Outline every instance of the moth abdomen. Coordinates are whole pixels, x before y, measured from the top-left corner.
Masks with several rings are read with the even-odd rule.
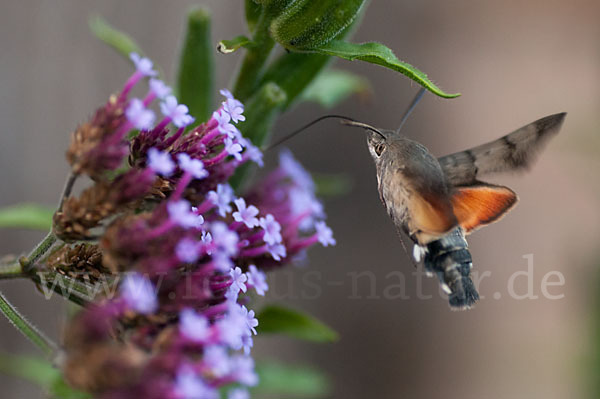
[[[441,285],[444,290],[449,296],[449,303],[452,308],[457,309],[468,309],[479,299],[479,295],[471,278],[470,273],[472,266],[472,258],[462,228],[457,227],[445,236],[426,245],[426,250],[424,260],[424,265],[426,270],[437,275]]]

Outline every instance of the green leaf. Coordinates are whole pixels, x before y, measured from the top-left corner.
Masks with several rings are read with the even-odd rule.
[[[281,14],[272,20],[270,30],[272,38],[287,49],[305,51],[320,47],[332,40],[351,24],[360,12],[366,0],[297,0],[285,8]]]
[[[338,334],[332,329],[311,316],[298,311],[274,305],[269,305],[263,309],[257,317],[259,324],[258,328],[261,333],[278,333],[287,335],[296,338],[316,342],[332,342],[338,340]]]
[[[316,188],[316,194],[321,197],[339,197],[347,194],[352,190],[353,184],[353,180],[351,176],[347,174],[317,174],[313,173],[312,175]]]
[[[41,387],[46,387],[60,377],[60,371],[52,366],[52,364],[46,360],[38,357],[21,355],[13,355],[0,353],[0,373],[10,376],[17,377],[25,380]]]
[[[110,25],[102,18],[98,16],[94,16],[89,19],[89,28],[96,37],[128,58],[130,53],[134,52],[139,54],[143,54],[140,47],[137,44],[130,36],[116,29]]]
[[[229,40],[221,40],[217,45],[217,49],[220,53],[224,54],[228,54],[234,52],[242,47],[247,47],[251,44],[251,40],[245,36],[241,35]]]
[[[284,108],[287,108],[294,103],[305,89],[326,66],[331,61],[331,57],[319,54],[291,53],[285,53],[273,62],[265,73],[261,83],[274,82],[287,94],[287,100]]]
[[[191,115],[198,121],[204,121],[211,115],[213,104],[214,78],[214,62],[213,55],[214,51],[210,31],[210,15],[208,11],[202,8],[196,8],[189,12],[186,33],[180,59],[177,82],[177,93],[179,102],[188,106]]]
[[[252,0],[245,0],[245,13],[247,25],[250,32],[253,32],[260,17],[261,9],[261,5]]]
[[[261,361],[257,363],[256,370],[259,376],[259,385],[251,390],[254,395],[264,395],[285,397],[320,398],[328,396],[331,392],[331,385],[327,377],[321,372],[312,368],[304,366],[292,366],[279,363]]]
[[[426,74],[409,64],[401,61],[396,57],[391,49],[380,43],[373,42],[360,44],[349,43],[344,41],[334,40],[318,48],[313,49],[318,53],[337,57],[352,61],[355,60],[361,60],[391,69],[401,73],[418,83],[433,93],[444,98],[452,98],[457,97],[461,94],[449,94],[444,92],[429,79]]]
[[[22,228],[48,231],[52,226],[52,219],[54,210],[48,207],[40,205],[23,203],[2,208],[0,208],[0,228]]]
[[[50,393],[50,398],[55,399],[91,399],[92,395],[85,392],[79,391],[69,386],[60,375],[52,384],[49,389]]]
[[[328,69],[319,74],[315,80],[308,86],[301,96],[301,100],[319,103],[321,105],[326,108],[331,108],[338,104],[354,93],[363,93],[369,90],[369,84],[366,79],[355,74],[341,70]]]

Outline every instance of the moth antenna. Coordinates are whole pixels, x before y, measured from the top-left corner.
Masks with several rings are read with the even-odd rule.
[[[395,132],[397,134],[398,134],[403,126],[410,115],[422,98],[426,91],[426,89],[425,88],[421,88],[417,94],[415,96],[412,102],[408,108],[405,112],[402,118],[399,126]]]
[[[322,116],[316,119],[296,130],[288,134],[282,138],[273,143],[264,149],[265,152],[270,150],[288,140],[292,138],[298,134],[323,120],[332,118],[337,119],[341,119],[343,123],[347,125],[360,127],[376,132],[384,138],[385,137],[380,131],[373,127],[369,125],[355,120],[346,116],[336,115],[331,114]]]

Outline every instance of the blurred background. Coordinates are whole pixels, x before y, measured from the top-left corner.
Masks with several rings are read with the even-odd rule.
[[[543,116],[565,110],[569,114],[560,134],[552,141],[530,173],[520,176],[495,176],[489,180],[512,187],[522,201],[505,219],[472,235],[469,241],[480,283],[481,302],[468,312],[450,312],[446,299],[439,296],[437,280],[417,277],[378,198],[374,168],[363,136],[330,120],[288,143],[299,160],[312,172],[349,174],[354,182],[352,192],[324,201],[338,246],[312,250],[308,267],[282,270],[271,276],[271,300],[280,300],[312,313],[336,329],[342,337],[336,344],[316,345],[283,338],[258,338],[255,357],[319,365],[333,380],[332,398],[561,398],[598,397],[590,388],[599,370],[594,364],[596,326],[599,251],[600,147],[600,2],[589,0],[543,0],[486,2],[470,0],[373,1],[352,41],[381,41],[393,49],[400,58],[420,68],[447,92],[461,92],[463,96],[449,101],[427,94],[404,128],[404,134],[425,144],[434,154],[442,155],[489,141]],[[88,18],[95,13],[133,36],[168,77],[174,77],[186,12],[192,5],[203,4],[212,10],[214,39],[228,39],[244,32],[242,1],[86,0],[0,0],[0,182],[0,206],[26,201],[54,205],[68,170],[63,156],[72,130],[124,83],[131,71],[129,64],[89,33]],[[334,111],[385,128],[395,128],[403,111],[419,87],[394,72],[369,64],[336,61],[336,66],[364,75],[371,82],[371,96],[351,98]],[[58,339],[65,319],[65,302],[57,297],[47,302],[30,282],[2,282],[1,290],[50,335]],[[30,231],[1,230],[0,255],[28,251],[44,234]],[[318,106],[301,104],[287,112],[276,125],[276,134],[283,134],[327,112]],[[35,350],[4,320],[0,320],[0,352],[35,354]],[[24,382],[0,376],[3,398],[36,398],[42,393]],[[241,55],[217,55],[217,87],[228,87]],[[565,284],[548,287],[547,293],[561,299],[550,299],[541,288],[548,272],[561,272]],[[510,283],[513,273],[526,270],[532,258],[532,274],[514,278],[514,292],[523,295],[533,289],[529,299],[510,297]],[[397,297],[402,277],[407,299]],[[275,152],[267,155],[270,166],[276,159]],[[371,272],[370,277],[356,278],[360,272]],[[431,299],[417,299],[418,290]],[[561,282],[556,273],[548,281]]]

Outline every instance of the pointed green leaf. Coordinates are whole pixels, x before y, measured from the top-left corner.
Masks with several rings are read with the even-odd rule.
[[[379,65],[394,70],[403,74],[421,85],[433,93],[441,97],[448,98],[455,98],[461,94],[449,94],[443,91],[430,80],[426,74],[409,64],[401,61],[396,57],[391,49],[380,43],[372,42],[360,44],[349,43],[343,41],[335,40],[313,50],[319,53],[337,57],[352,61],[355,60],[360,60]]]
[[[321,372],[312,368],[304,366],[294,366],[271,362],[262,361],[257,363],[256,370],[259,377],[259,385],[252,389],[252,393],[257,396],[268,395],[278,397],[321,398],[328,396],[331,391],[331,384],[327,377]]]
[[[245,36],[241,35],[229,40],[222,40],[218,43],[217,48],[218,51],[223,54],[226,54],[234,52],[242,47],[247,47],[251,44],[251,40]]]
[[[257,317],[259,324],[258,328],[261,333],[275,333],[284,334],[296,338],[316,342],[332,342],[338,339],[338,334],[332,329],[313,317],[295,310],[273,305],[264,308]]]
[[[314,102],[318,103],[324,107],[329,108],[333,107],[341,102],[351,95],[357,93],[363,93],[369,90],[369,82],[364,78],[355,74],[342,70],[328,69],[319,74],[315,80],[308,86],[301,96],[301,100]]]
[[[137,44],[129,35],[120,31],[108,24],[105,20],[98,16],[90,17],[89,23],[90,31],[99,39],[126,57],[129,57],[130,53],[135,52],[139,54],[143,54],[140,47]]]
[[[39,357],[20,355],[13,355],[0,353],[0,373],[11,376],[20,378],[32,383],[41,387],[45,387],[54,382],[56,378],[60,377],[60,373],[58,369],[54,368],[51,363],[44,359]]]
[[[45,206],[34,204],[19,204],[6,207],[0,209],[0,228],[22,228],[48,231],[52,226],[52,219],[54,210]]]
[[[202,8],[195,8],[188,15],[187,29],[181,54],[177,82],[177,93],[179,102],[188,106],[191,115],[199,122],[206,120],[211,115],[213,104],[214,78],[214,48],[211,40],[210,27],[210,15],[208,11]]]

